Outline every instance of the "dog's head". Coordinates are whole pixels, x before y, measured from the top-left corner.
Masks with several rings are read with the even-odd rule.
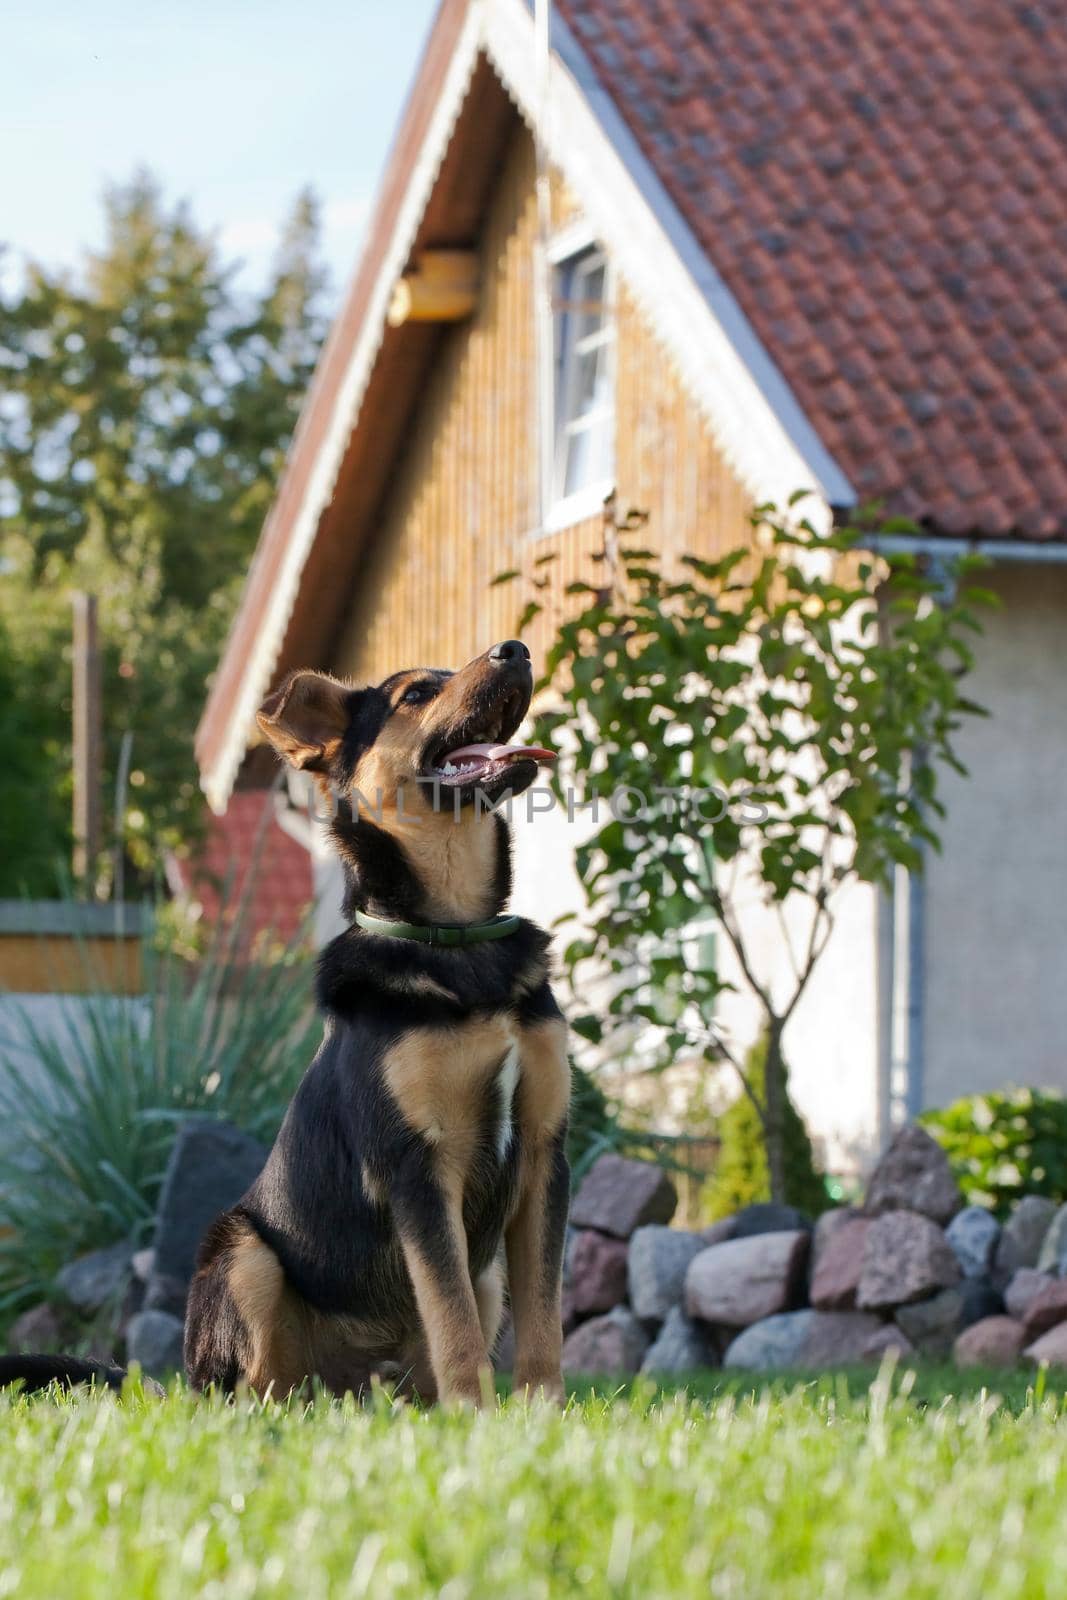
[[[261,706],[256,719],[265,737],[292,766],[310,772],[322,787],[348,797],[356,795],[372,809],[400,807],[410,815],[420,811],[452,812],[472,803],[479,793],[492,803],[524,791],[535,778],[539,762],[555,758],[550,750],[508,743],[528,711],[533,686],[529,652],[518,639],[498,644],[460,670],[412,669],[394,674],[375,687],[357,689],[319,672],[297,671]]]

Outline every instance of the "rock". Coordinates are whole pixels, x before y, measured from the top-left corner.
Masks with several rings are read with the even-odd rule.
[[[963,1294],[959,1287],[949,1287],[925,1300],[898,1308],[895,1320],[914,1347],[923,1354],[932,1357],[942,1357],[948,1354],[962,1326]]]
[[[723,1360],[724,1367],[763,1371],[802,1366],[801,1356],[808,1338],[812,1322],[820,1313],[808,1309],[771,1315],[751,1325],[738,1334],[727,1348]]]
[[[772,1316],[746,1329],[736,1337],[727,1350],[723,1365],[764,1371],[786,1368],[819,1370],[880,1360],[887,1349],[892,1348],[905,1355],[912,1349],[903,1334],[874,1315],[853,1311],[821,1311],[805,1309]]]
[[[718,1220],[700,1230],[700,1234],[706,1245],[710,1245],[723,1242],[733,1237],[734,1217],[730,1216]]]
[[[131,1259],[131,1267],[135,1279],[143,1284],[147,1284],[153,1273],[155,1265],[155,1250],[150,1247],[135,1251]]]
[[[882,1340],[887,1326],[880,1319],[869,1313],[851,1310],[817,1311],[810,1325],[807,1339],[801,1354],[802,1364],[814,1370],[861,1363],[879,1357],[883,1352]]]
[[[805,1213],[793,1206],[768,1202],[751,1204],[734,1215],[731,1238],[738,1239],[774,1232],[786,1232],[802,1230],[811,1231],[812,1223]]]
[[[579,1230],[568,1225],[565,1232],[562,1268],[562,1282],[565,1287],[569,1287],[572,1275],[571,1259],[579,1238],[585,1230]]]
[[[817,1309],[831,1310],[846,1309],[854,1306],[863,1263],[867,1234],[872,1224],[871,1219],[853,1216],[836,1225],[827,1238],[826,1233],[816,1235],[816,1254],[810,1289],[810,1300]]]
[[[127,1243],[122,1242],[91,1252],[64,1266],[56,1277],[56,1285],[73,1307],[83,1315],[94,1313],[110,1303],[119,1301],[124,1292],[131,1273],[132,1247]]]
[[[12,1323],[8,1331],[7,1346],[12,1353],[43,1354],[60,1350],[70,1337],[69,1328],[65,1320],[53,1306],[47,1303],[40,1303],[22,1312]]]
[[[1047,1288],[1057,1281],[1051,1274],[1041,1272],[1033,1268],[1020,1268],[1012,1277],[1005,1291],[1004,1300],[1006,1310],[1013,1317],[1020,1320],[1024,1318],[1032,1302]]]
[[[958,1288],[963,1301],[960,1322],[961,1329],[992,1316],[1004,1314],[1004,1298],[989,1277],[978,1278],[965,1278]]]
[[[627,1244],[590,1228],[578,1233],[571,1250],[569,1292],[575,1312],[581,1314],[607,1311],[627,1300]]]
[[[793,1231],[759,1234],[743,1239],[735,1239],[703,1249],[690,1263],[685,1279],[687,1314],[711,1323],[740,1329],[786,1309],[793,1303],[802,1276],[809,1244],[807,1231]]]
[[[1031,1300],[1022,1319],[1024,1329],[1028,1342],[1067,1319],[1067,1280],[1054,1279]]]
[[[1023,1350],[1024,1358],[1036,1364],[1046,1364],[1058,1367],[1067,1367],[1067,1321],[1051,1328]]]
[[[171,1315],[184,1318],[188,1287],[187,1280],[167,1275],[155,1274],[146,1287],[143,1305],[144,1309],[164,1311]]]
[[[1032,1195],[1022,1197],[1014,1206],[1007,1222],[1003,1225],[994,1260],[994,1274],[1004,1285],[1019,1268],[1036,1268],[1043,1243],[1057,1209],[1054,1202],[1044,1197]]]
[[[1002,1293],[1015,1273],[1022,1265],[1017,1246],[1008,1239],[1002,1229],[995,1252],[991,1275],[995,1285]]]
[[[961,1332],[953,1345],[953,1359],[958,1367],[1013,1366],[1018,1361],[1024,1340],[1022,1325],[1010,1316],[989,1316]]]
[[[684,1298],[686,1272],[693,1258],[708,1246],[701,1234],[655,1225],[650,1225],[637,1229],[629,1243],[628,1284],[630,1305],[636,1316],[645,1321],[663,1322],[673,1308],[679,1308]]]
[[[946,1238],[958,1259],[964,1278],[980,1278],[988,1274],[991,1268],[1000,1233],[1000,1226],[989,1211],[977,1205],[971,1205],[958,1212],[946,1230]]]
[[[596,1161],[579,1188],[571,1206],[571,1223],[577,1227],[593,1229],[628,1240],[637,1227],[651,1223],[667,1223],[672,1219],[677,1203],[677,1195],[673,1184],[663,1170],[652,1164],[606,1153]]]
[[[895,1210],[879,1215],[873,1221],[866,1236],[863,1263],[855,1302],[860,1309],[881,1310],[918,1301],[942,1288],[955,1285],[962,1277],[959,1264],[942,1231],[927,1217],[911,1211]]]
[[[863,1353],[863,1360],[868,1361],[881,1360],[890,1350],[902,1358],[914,1354],[914,1348],[900,1329],[893,1323],[886,1323],[866,1342]]]
[[[570,1284],[570,1255],[580,1231],[568,1223],[565,1232],[563,1259],[563,1267],[562,1280],[565,1287]]]
[[[945,1154],[938,1144],[919,1126],[909,1125],[899,1129],[870,1179],[864,1209],[872,1215],[909,1209],[944,1226],[962,1206],[962,1198]]]
[[[133,1316],[145,1308],[146,1285],[135,1276],[130,1276],[121,1305],[112,1325],[120,1339],[124,1339],[126,1327]]]
[[[212,1220],[239,1200],[261,1172],[267,1153],[263,1145],[231,1124],[199,1117],[187,1120],[179,1130],[165,1173],[157,1214],[153,1281],[170,1278],[187,1285],[192,1277],[199,1243]]]
[[[649,1345],[648,1337],[630,1310],[624,1307],[617,1307],[610,1312],[582,1324],[564,1340],[562,1362],[563,1370],[568,1373],[619,1375],[638,1372]]]
[[[1067,1204],[1057,1209],[1050,1221],[1041,1246],[1036,1265],[1040,1270],[1063,1276],[1067,1265]]]
[[[160,1311],[147,1310],[139,1313],[131,1319],[127,1329],[126,1340],[127,1363],[137,1361],[144,1372],[153,1377],[166,1377],[183,1369],[183,1325],[180,1319]]]
[[[706,1328],[689,1319],[679,1305],[670,1308],[654,1341],[648,1349],[641,1364],[642,1372],[680,1373],[718,1365],[718,1351]]]
[[[561,1294],[561,1321],[563,1333],[567,1333],[577,1324],[578,1318],[577,1310],[574,1304],[573,1294],[568,1285],[564,1285]]]
[[[836,1233],[850,1222],[862,1217],[863,1213],[858,1208],[851,1206],[838,1206],[830,1209],[822,1213],[815,1222],[813,1231],[812,1260],[813,1270],[817,1265],[820,1254],[827,1248]]]

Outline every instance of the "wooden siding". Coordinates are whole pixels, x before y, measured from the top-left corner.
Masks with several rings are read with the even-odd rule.
[[[355,583],[335,662],[337,669],[373,681],[400,667],[418,664],[458,666],[512,631],[529,587],[520,583],[490,588],[494,575],[517,567],[529,578],[538,559],[553,551],[551,614],[558,614],[563,586],[577,577],[595,579],[599,568],[592,558],[603,542],[600,517],[550,535],[538,536],[537,439],[534,252],[537,227],[532,146],[524,129],[515,135],[481,240],[481,287],[478,313],[446,336],[414,418],[410,439]],[[748,536],[748,501],[718,451],[669,358],[648,332],[623,283],[617,285],[616,480],[620,507],[639,506],[652,514],[647,537],[669,553],[708,553],[731,547]],[[549,632],[547,615],[525,633],[538,662]],[[574,210],[561,186],[555,185],[553,217],[561,222]]]

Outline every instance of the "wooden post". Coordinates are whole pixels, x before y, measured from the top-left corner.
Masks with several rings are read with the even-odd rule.
[[[74,845],[72,863],[75,880],[83,885],[93,872],[100,851],[101,711],[101,670],[97,634],[97,601],[95,595],[80,592],[73,594],[73,661],[72,665],[73,711],[73,825]]]

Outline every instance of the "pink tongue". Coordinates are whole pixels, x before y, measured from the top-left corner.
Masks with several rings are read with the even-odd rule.
[[[482,743],[468,745],[449,752],[444,759],[451,763],[467,758],[490,760],[524,758],[539,761],[556,759],[556,753],[543,747],[525,746],[517,746],[505,744]]]

